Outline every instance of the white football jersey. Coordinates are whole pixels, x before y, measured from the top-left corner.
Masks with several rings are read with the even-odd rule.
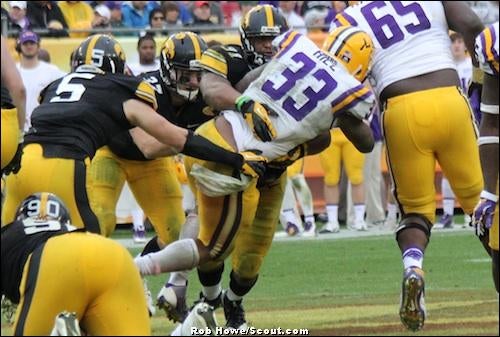
[[[279,50],[278,54],[268,63],[264,71],[248,88],[243,94],[269,107],[276,114],[271,116],[271,120],[277,132],[277,138],[271,142],[261,142],[254,137],[240,113],[232,112],[224,112],[224,117],[231,123],[239,151],[254,149],[262,150],[264,156],[272,160],[285,154],[296,146],[314,138],[331,128],[334,120],[334,114],[348,111],[361,119],[368,115],[374,102],[374,98],[369,88],[362,84],[347,72],[346,68],[320,49],[311,40],[295,31],[290,31],[279,36],[273,41],[273,45]]]
[[[470,57],[466,57],[463,61],[457,62],[455,62],[456,67],[457,71],[460,81],[461,87],[464,93],[467,93],[468,91],[469,84],[471,83],[473,70],[472,61]]]
[[[364,1],[359,4],[347,8],[337,15],[330,28],[347,25],[359,27],[370,35],[375,47],[372,61],[371,78],[373,88],[378,95],[390,84],[405,79],[447,68],[456,69],[453,60],[450,48],[451,44],[448,32],[449,30],[442,3],[438,1]]]
[[[475,50],[476,56],[480,64],[481,69],[485,72],[489,74],[498,76],[499,72],[499,21],[493,24],[488,26],[476,37],[475,46]]]

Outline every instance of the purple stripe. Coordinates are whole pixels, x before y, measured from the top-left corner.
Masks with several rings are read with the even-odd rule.
[[[361,84],[357,86],[348,90],[344,93],[342,94],[336,99],[331,103],[332,108],[334,107],[343,101],[345,98],[362,89],[364,86],[365,85]]]
[[[373,92],[369,91],[360,97],[355,98],[353,101],[346,106],[341,109],[340,111],[346,111],[350,109],[356,105],[361,101],[371,96]],[[337,113],[339,112],[338,110]]]
[[[278,58],[280,57],[288,51],[297,41],[301,35],[302,34],[297,33],[296,35],[288,45],[284,49],[280,51],[279,55],[277,56]]]
[[[492,42],[491,49],[493,56],[494,54],[494,59],[498,61],[498,56],[497,52],[494,48],[497,37],[495,33],[495,30],[493,25],[492,24],[489,28],[491,32]]]
[[[358,24],[354,18],[349,15],[345,10],[343,13],[341,13],[346,20],[353,26],[358,26]]]

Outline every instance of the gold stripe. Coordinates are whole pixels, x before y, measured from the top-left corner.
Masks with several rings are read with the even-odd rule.
[[[494,59],[493,52],[492,54],[493,43],[491,31],[488,27],[487,29],[484,30],[485,42],[485,46],[484,46],[486,54],[487,54],[487,60],[489,61],[493,61]],[[490,28],[493,29],[493,27]]]
[[[288,38],[282,43],[281,42],[280,50],[275,56],[275,58],[278,57],[278,56],[286,47],[287,46],[291,43],[293,39],[298,33],[299,32],[294,31],[292,32],[291,32]]]
[[[344,17],[342,13],[339,13],[337,16],[337,20],[344,26],[350,26],[350,24],[348,20]]]
[[[88,65],[92,64],[92,51],[94,48],[97,41],[100,37],[100,35],[95,35],[97,36],[92,37],[88,44],[86,52],[85,61],[84,65],[85,64],[89,64]]]
[[[234,226],[240,226],[239,222],[242,219],[237,219],[238,201],[238,193],[234,194],[234,193],[225,197],[230,199],[228,201],[228,206],[226,214],[223,214],[224,220],[221,231],[219,233],[211,250],[210,251],[210,255],[213,257],[217,257],[225,253],[224,249],[223,251],[224,246],[228,240],[231,240],[231,232]],[[229,244],[226,249],[230,247]]]
[[[151,104],[156,111],[158,107],[155,94],[154,88],[148,83],[144,81],[141,81],[141,82],[138,86],[135,93],[138,97],[150,104]]]
[[[40,209],[40,213],[39,217],[43,219],[44,218],[47,216],[47,212],[46,211],[47,209],[48,193],[44,192],[45,193],[41,193],[41,200]]]
[[[368,88],[364,87],[359,90],[351,95],[350,95],[347,97],[341,102],[334,107],[332,109],[333,113],[335,113],[343,108],[349,104],[356,99],[362,96],[368,92],[369,90]]]
[[[272,11],[272,7],[270,6],[262,6],[265,8],[266,18],[267,26],[269,27],[273,27],[274,25],[274,19]]]
[[[204,53],[201,60],[201,66],[205,69],[211,71],[209,70],[214,70],[218,73],[226,77],[228,72],[228,68],[224,58],[224,62],[210,54]]]
[[[195,55],[195,59],[198,60],[201,58],[201,48],[198,40],[194,34],[190,33],[189,32],[189,36],[192,41],[194,48]]]

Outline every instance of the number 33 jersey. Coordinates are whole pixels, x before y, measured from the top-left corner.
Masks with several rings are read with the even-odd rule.
[[[371,77],[373,90],[379,95],[385,87],[395,82],[427,73],[443,69],[456,69],[451,53],[451,43],[449,38],[447,21],[442,3],[438,1],[364,1],[359,4],[347,8],[336,16],[330,28],[349,25],[358,27],[368,33],[371,37],[375,46],[372,61]]]
[[[234,113],[225,113],[225,118],[229,120],[233,128],[239,150],[252,149],[262,150],[264,155],[272,160],[283,155],[296,146],[314,138],[321,133],[330,129],[333,123],[335,114],[343,113],[348,111],[360,119],[365,117],[369,113],[374,101],[371,91],[347,72],[345,68],[332,57],[318,48],[310,39],[294,31],[290,31],[276,38],[272,44],[280,50],[275,57],[268,63],[264,71],[248,88],[243,94],[256,101],[265,104],[271,111],[271,120],[277,132],[277,138],[271,142],[260,142],[254,137],[241,137],[243,130],[234,130],[237,124],[236,117],[240,117],[241,128],[244,129],[242,118]]]

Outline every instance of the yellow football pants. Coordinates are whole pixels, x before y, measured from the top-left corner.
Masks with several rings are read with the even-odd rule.
[[[2,210],[2,225],[13,222],[17,208],[26,197],[34,193],[43,192],[51,192],[60,197],[69,210],[72,223],[76,228],[86,228],[89,232],[100,233],[99,224],[96,216],[90,207],[86,185],[88,170],[90,159],[80,160],[56,158],[44,158],[41,144],[29,144],[24,147],[20,171],[16,174],[11,174],[6,177],[4,206]]]
[[[3,169],[13,158],[16,152],[18,145],[19,133],[19,129],[17,115],[17,108],[7,109],[3,109],[2,107],[1,112],[1,169]]]
[[[327,186],[337,186],[340,180],[342,165],[343,164],[349,180],[353,185],[360,185],[363,181],[364,154],[357,150],[355,146],[351,143],[339,128],[335,128],[330,131],[332,140],[328,148],[327,148],[319,154],[320,161],[324,171],[325,172],[324,181]]]
[[[82,328],[86,333],[93,336],[150,335],[151,330],[143,285],[138,271],[129,252],[118,243],[98,235],[87,233],[67,233],[50,239],[35,250],[25,264],[20,287],[20,303],[17,309],[14,327],[15,335],[29,335],[48,336],[52,329],[56,315],[63,311],[75,312]]]
[[[483,187],[483,181],[480,164],[475,126],[471,109],[466,98],[458,87],[445,87],[420,91],[391,98],[387,102],[387,107],[383,114],[383,125],[386,141],[388,162],[395,189],[394,195],[400,206],[402,213],[416,213],[424,215],[433,224],[435,219],[435,172],[436,160],[438,161],[464,211],[470,215],[479,199],[479,195]]]
[[[96,155],[93,159],[89,171],[89,192],[92,208],[100,221],[102,233],[107,236],[111,235],[116,225],[116,207],[121,191],[126,180],[138,203],[151,222],[159,238],[166,244],[178,239],[180,229],[185,221],[185,216],[182,206],[182,192],[177,178],[175,165],[172,157],[155,159],[150,161],[138,161],[122,159],[111,152],[108,147],[103,147],[97,151]]]

